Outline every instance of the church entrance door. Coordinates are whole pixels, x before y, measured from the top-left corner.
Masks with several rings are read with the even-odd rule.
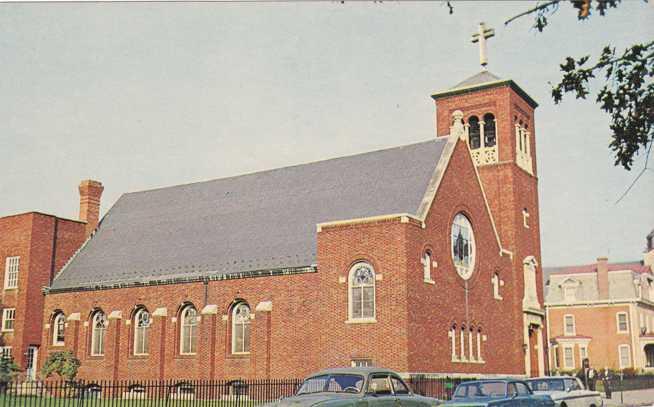
[[[530,373],[529,371],[531,377],[539,377],[539,360],[538,339],[539,327],[535,325],[530,325],[529,330],[529,346],[530,368]]]

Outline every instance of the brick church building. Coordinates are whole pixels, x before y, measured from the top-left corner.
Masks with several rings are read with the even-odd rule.
[[[485,70],[454,87],[433,95],[437,109],[436,137],[417,144],[210,181],[124,194],[102,219],[97,230],[46,289],[43,340],[44,354],[68,348],[81,360],[80,378],[100,379],[205,379],[300,377],[318,369],[332,366],[373,365],[388,367],[404,374],[449,375],[533,375],[547,372],[541,269],[534,110],[537,105],[514,81],[501,79]]]

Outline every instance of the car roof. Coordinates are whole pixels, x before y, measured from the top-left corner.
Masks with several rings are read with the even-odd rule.
[[[525,379],[527,381],[539,380],[548,379],[576,379],[576,377],[570,376],[542,376],[540,377],[536,377]]]
[[[341,368],[335,368],[325,369],[315,373],[309,376],[310,377],[332,374],[348,374],[363,375],[367,375],[371,373],[387,373],[398,374],[391,370],[383,368],[371,367],[343,367]]]
[[[519,381],[523,381],[523,379],[517,378],[495,378],[491,379],[485,379],[466,381],[461,383],[462,385],[465,384],[481,383],[494,382],[504,382],[506,383]]]

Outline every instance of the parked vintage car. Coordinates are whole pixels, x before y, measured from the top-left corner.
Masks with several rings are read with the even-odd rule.
[[[307,406],[338,407],[361,405],[372,407],[434,407],[441,404],[440,400],[414,394],[400,376],[391,370],[367,367],[355,367],[351,368],[341,368],[325,370],[314,374],[305,379],[294,396],[283,398],[273,403],[266,404],[265,407],[303,407]]]
[[[562,376],[550,376],[531,379],[528,379],[527,382],[535,394],[546,394],[550,396],[555,403],[556,407],[600,407],[604,404],[600,393],[595,391],[585,390],[580,380],[576,377]]]
[[[456,389],[451,400],[445,403],[443,407],[554,407],[554,401],[547,395],[535,395],[525,381],[514,379],[490,379],[486,380],[469,381],[460,384]]]

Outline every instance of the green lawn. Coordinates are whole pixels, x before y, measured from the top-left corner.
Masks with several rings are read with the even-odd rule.
[[[158,399],[148,400],[144,399],[138,400],[106,399],[90,399],[82,400],[67,398],[39,397],[5,395],[0,397],[0,406],[5,407],[109,407],[215,407],[253,407],[262,404],[247,400],[239,400],[238,402],[231,400],[172,400]]]

